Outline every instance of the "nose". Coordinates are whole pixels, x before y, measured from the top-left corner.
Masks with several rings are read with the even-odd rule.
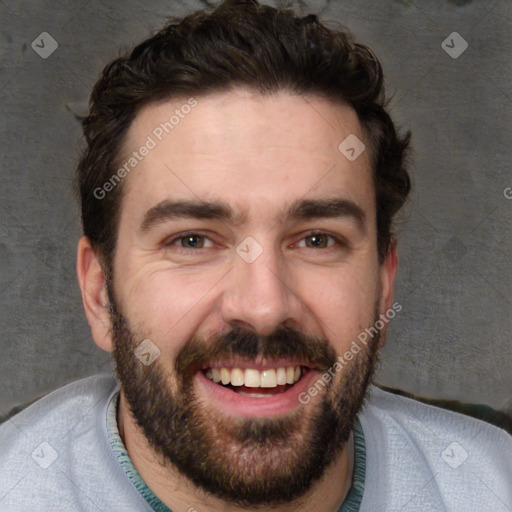
[[[249,263],[236,256],[233,269],[228,275],[221,308],[222,319],[225,323],[250,329],[262,336],[270,335],[277,327],[294,326],[298,323],[303,307],[302,302],[293,289],[294,284],[289,273],[287,273],[284,262],[280,262],[276,254],[271,254],[270,250],[265,250],[255,261]]]

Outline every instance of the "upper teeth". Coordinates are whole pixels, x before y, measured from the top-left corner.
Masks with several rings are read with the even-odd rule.
[[[231,384],[233,386],[238,386],[272,388],[280,385],[293,384],[299,380],[301,375],[301,366],[289,366],[287,367],[281,367],[274,369],[269,369],[261,371],[249,368],[245,369],[235,368],[209,368],[206,372],[206,377],[217,383],[220,382],[225,385]]]

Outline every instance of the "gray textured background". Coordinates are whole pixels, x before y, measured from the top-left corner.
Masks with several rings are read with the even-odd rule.
[[[379,376],[380,382],[418,393],[487,403],[497,408],[512,409],[512,274],[510,265],[512,204],[503,194],[512,183],[509,159],[511,151],[511,46],[512,1],[443,0],[415,1],[311,1],[292,4],[298,8],[347,25],[363,43],[371,44],[383,62],[389,91],[395,93],[390,110],[401,127],[413,130],[415,192],[404,217],[399,246],[401,263],[395,296],[404,309],[392,322]],[[80,112],[95,80],[106,62],[159,28],[168,15],[179,15],[208,4],[198,1],[116,2],[112,1],[61,2],[0,0],[0,129],[2,145],[0,169],[0,320],[2,328],[0,367],[0,414],[14,405],[76,379],[110,368],[110,358],[93,343],[82,309],[74,268],[75,248],[79,233],[78,211],[70,189],[81,131],[72,111]],[[456,30],[470,45],[458,59],[453,59],[440,47],[443,40]],[[49,32],[60,47],[45,61],[30,46],[41,32]]]

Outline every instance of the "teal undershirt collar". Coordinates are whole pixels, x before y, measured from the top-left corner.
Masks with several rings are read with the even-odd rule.
[[[120,436],[117,423],[117,411],[119,404],[119,390],[112,398],[109,404],[107,412],[107,431],[109,440],[113,450],[126,474],[142,496],[145,499],[155,512],[172,512],[151,490],[146,484],[134,466],[128,454],[125,446]]]
[[[113,450],[120,464],[128,477],[142,496],[152,508],[153,512],[172,512],[151,490],[146,484],[134,466],[128,454],[125,446],[119,434],[117,423],[117,410],[119,402],[119,391],[112,398],[109,404],[107,412],[107,427],[108,437]],[[362,429],[358,419],[356,421],[354,432],[354,463],[352,483],[351,487],[342,505],[338,512],[355,512],[359,511],[364,489],[366,459],[364,437]]]

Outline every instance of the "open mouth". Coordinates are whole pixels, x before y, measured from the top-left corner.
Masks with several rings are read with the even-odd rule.
[[[211,361],[196,370],[195,380],[198,391],[198,395],[204,402],[209,407],[237,417],[275,417],[290,414],[298,407],[304,407],[299,398],[308,388],[320,374],[320,370],[309,366],[307,362],[287,359],[269,360],[259,357],[252,360],[242,359],[218,361]]]
[[[291,365],[287,366],[282,366],[260,370],[256,368],[226,367],[210,367],[202,371],[209,380],[241,395],[253,398],[262,398],[275,395],[286,392],[296,384],[308,369],[299,365]]]

